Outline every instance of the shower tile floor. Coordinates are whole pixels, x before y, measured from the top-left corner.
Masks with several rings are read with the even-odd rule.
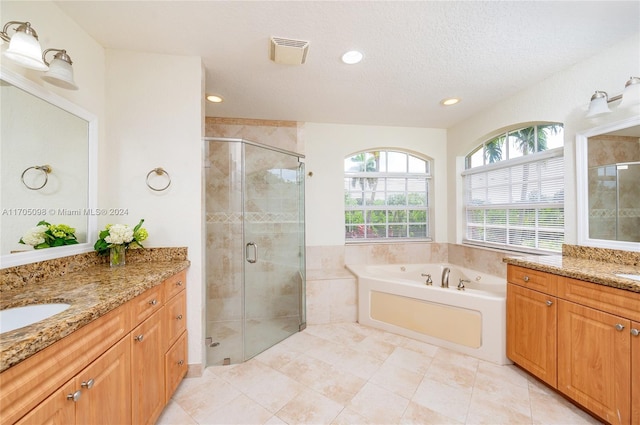
[[[312,325],[244,363],[228,366],[215,366],[207,368],[201,377],[184,379],[157,423],[161,425],[174,424],[385,424],[600,424],[598,421],[514,366],[500,366],[401,336],[362,326],[356,323]]]

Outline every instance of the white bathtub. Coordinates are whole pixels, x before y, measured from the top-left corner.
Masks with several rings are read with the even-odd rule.
[[[346,265],[358,277],[358,323],[416,339],[501,365],[511,363],[506,356],[506,279],[447,264],[404,264],[400,265]],[[444,268],[450,268],[448,289],[440,286]],[[464,291],[457,288],[460,279],[466,279]],[[428,277],[423,275],[431,275],[432,285],[425,284]]]

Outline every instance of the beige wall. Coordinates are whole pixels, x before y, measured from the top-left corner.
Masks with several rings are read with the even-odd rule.
[[[433,204],[435,225],[432,229],[434,240],[438,242],[446,242],[447,214],[446,208],[447,202],[446,184],[447,174],[447,132],[443,129],[396,127],[348,125],[313,123],[305,123],[304,132],[307,177],[305,183],[306,211],[306,236],[307,246],[330,246],[344,244],[344,158],[355,152],[377,148],[396,148],[425,155],[433,159]]]
[[[145,219],[144,226],[150,234],[144,246],[155,247],[186,246],[191,264],[187,277],[187,307],[190,313],[188,324],[189,364],[202,363],[202,319],[204,291],[202,281],[203,257],[202,192],[201,175],[202,171],[203,75],[200,57],[174,56],[114,50],[108,50],[106,55],[107,113],[107,135],[101,142],[99,179],[100,185],[99,208],[127,208],[127,215],[120,217],[102,217],[98,225],[102,228],[107,222],[134,225],[141,219]],[[167,190],[154,193],[145,183],[147,174],[156,167],[163,167],[171,175],[171,184]],[[180,84],[167,84],[168,81],[180,81]]]

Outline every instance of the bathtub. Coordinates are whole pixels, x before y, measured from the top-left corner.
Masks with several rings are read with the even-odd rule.
[[[501,365],[512,363],[506,356],[506,279],[478,272],[450,264],[401,264],[397,265],[347,265],[348,269],[358,277],[358,322],[362,324],[409,337]],[[444,268],[450,268],[448,289],[440,286]],[[466,280],[464,291],[457,288],[460,278]],[[431,277],[432,285],[426,285],[427,276]]]

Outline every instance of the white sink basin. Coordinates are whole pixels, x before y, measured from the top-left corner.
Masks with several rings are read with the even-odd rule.
[[[616,276],[634,280],[639,281],[640,281],[640,275],[634,274],[616,274]]]
[[[50,304],[38,304],[0,310],[0,333],[4,333],[27,326],[45,319],[61,312],[69,308],[70,304],[58,303],[52,303]]]

